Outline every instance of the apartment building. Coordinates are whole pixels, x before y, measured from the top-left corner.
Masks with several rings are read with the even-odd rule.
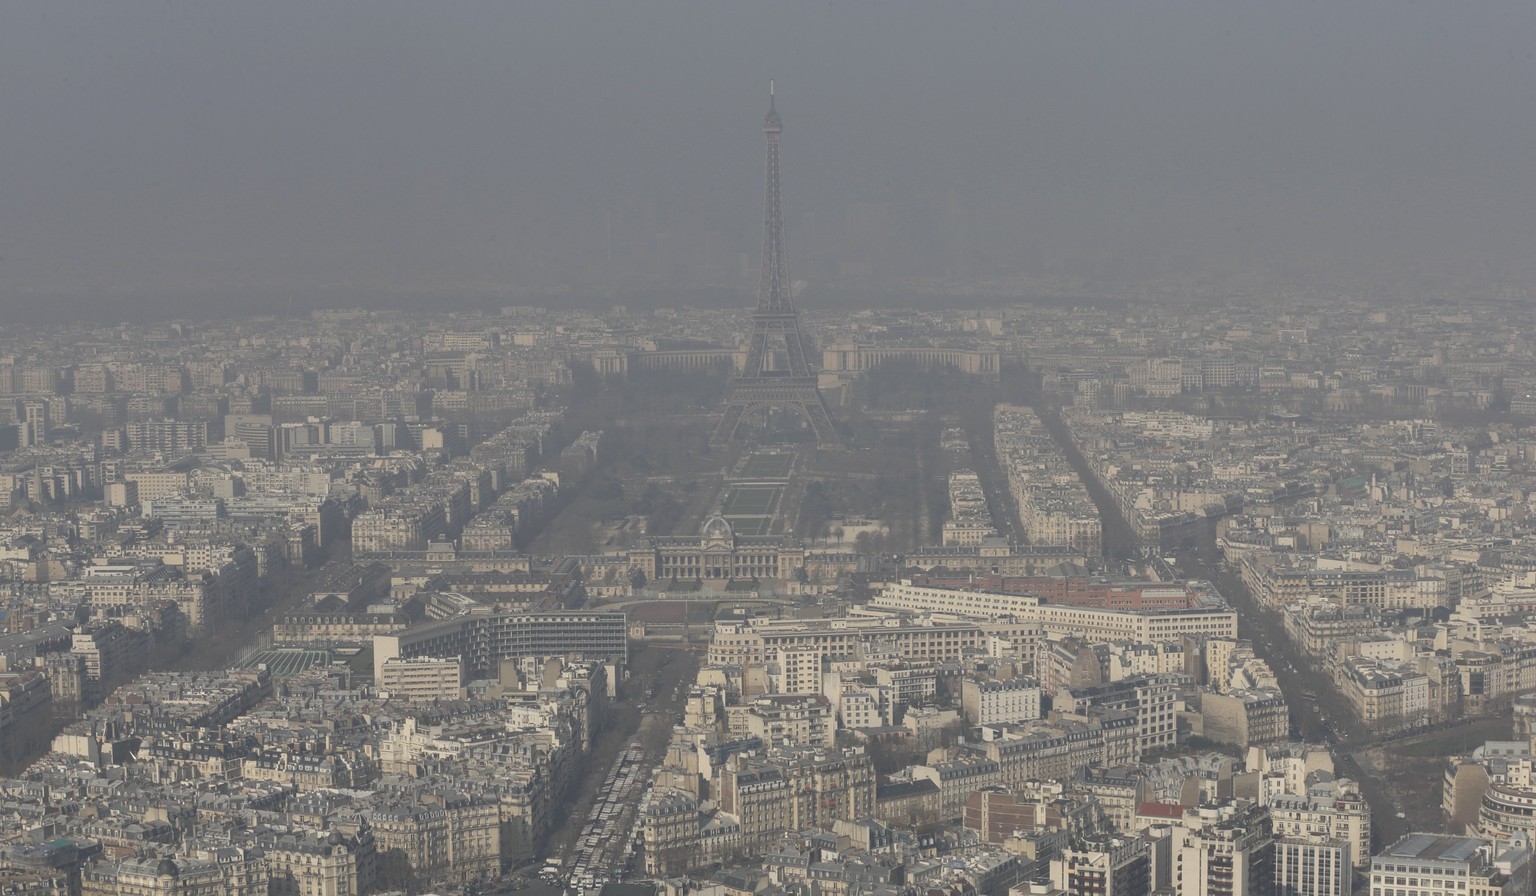
[[[693,795],[682,791],[659,789],[652,793],[641,818],[641,829],[646,873],[658,877],[686,870],[694,865],[700,857],[701,817],[697,800]]]
[[[1282,693],[1272,689],[1254,690],[1241,689],[1225,693],[1208,693],[1201,695],[1201,709],[1205,736],[1219,742],[1245,748],[1251,745],[1284,740],[1290,735],[1290,711]]]
[[[929,780],[938,787],[941,818],[959,818],[971,793],[1002,783],[999,762],[976,753],[960,751],[946,759],[910,768],[913,780]]]
[[[875,776],[871,760],[861,749],[832,750],[809,747],[773,750],[763,755],[736,754],[720,772],[719,809],[739,818],[741,843],[761,846],[784,832],[816,827],[830,828],[836,820],[849,821],[874,814]]]
[[[1279,836],[1274,843],[1274,896],[1352,896],[1354,869],[1352,865],[1353,852],[1349,844],[1342,841]]]
[[[1069,896],[1148,896],[1152,891],[1152,873],[1149,841],[1143,837],[1112,834],[1091,834],[1081,838],[1050,861],[1051,884]]]
[[[819,694],[809,695],[765,695],[752,701],[746,712],[746,733],[759,738],[766,747],[811,746],[832,747],[838,727],[829,699]]]
[[[1262,807],[1250,804],[1228,804],[1223,806],[1201,807],[1190,810],[1183,819],[1184,830],[1178,856],[1178,885],[1180,896],[1271,896],[1274,883],[1274,840],[1267,811]]]
[[[1035,678],[1022,677],[1013,679],[991,680],[966,679],[961,683],[962,710],[967,723],[974,725],[988,725],[1032,721],[1041,717],[1041,690],[1039,682]]]
[[[305,896],[314,892],[326,896],[365,896],[376,889],[379,859],[372,831],[364,819],[354,821],[333,823],[328,830],[297,830],[273,834],[260,841],[271,879],[271,896]]]
[[[1335,676],[1340,692],[1350,704],[1357,717],[1366,725],[1378,728],[1389,728],[1424,718],[1431,712],[1431,682],[1426,674],[1401,664],[1388,665],[1359,657],[1349,657],[1335,667]]]
[[[1353,865],[1364,867],[1369,864],[1371,852],[1372,824],[1370,808],[1353,785],[1347,790],[1340,787],[1337,781],[1305,795],[1286,795],[1273,797],[1267,802],[1275,836],[1301,841],[1334,843],[1345,850],[1344,858]]]
[[[462,661],[455,657],[418,657],[406,659],[397,657],[386,660],[382,665],[382,676],[377,680],[378,687],[392,697],[412,702],[448,701],[462,699],[464,695],[464,682]]]
[[[994,739],[970,747],[998,764],[1000,784],[1016,788],[1030,780],[1051,780],[1071,777],[1079,768],[1104,760],[1106,754],[1105,733],[1100,727],[1078,722],[1065,722],[1060,724],[1035,723],[1018,732],[1009,731]]]
[[[423,788],[401,794],[396,800],[374,807],[369,814],[379,858],[378,869],[381,885],[394,885],[396,881],[429,880],[466,882],[501,873],[500,817],[497,801],[478,796]]]

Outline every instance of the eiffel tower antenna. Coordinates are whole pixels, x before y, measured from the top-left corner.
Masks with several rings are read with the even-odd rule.
[[[820,445],[836,447],[839,440],[807,355],[792,297],[792,285],[787,273],[780,188],[779,149],[782,123],[774,102],[774,84],[770,81],[770,108],[763,124],[767,147],[763,260],[751,338],[743,371],[731,379],[726,392],[724,410],[711,439],[712,444],[722,445],[731,442],[744,416],[772,407],[797,410],[806,420]],[[787,370],[764,369],[780,346],[785,352]]]

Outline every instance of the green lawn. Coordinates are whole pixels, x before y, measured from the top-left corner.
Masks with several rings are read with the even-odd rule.
[[[772,517],[733,517],[728,519],[735,534],[739,536],[759,536],[769,534],[772,523]]]
[[[264,664],[274,677],[281,678],[294,676],[314,666],[323,666],[331,661],[330,651],[287,648],[274,648],[260,651],[247,658],[243,664],[243,668],[252,669]]]
[[[783,453],[763,453],[750,456],[741,466],[740,477],[746,479],[785,479],[789,477],[794,455]]]
[[[355,676],[371,680],[373,675],[374,656],[372,646],[366,648],[346,660]]]
[[[1482,719],[1459,726],[1388,745],[1387,749],[1400,756],[1421,757],[1436,757],[1458,755],[1468,752],[1489,740],[1512,740],[1512,724],[1507,716],[1502,718]]]
[[[783,488],[776,486],[737,486],[731,488],[722,506],[722,515],[729,517],[734,516],[770,516],[776,511],[783,493]]]

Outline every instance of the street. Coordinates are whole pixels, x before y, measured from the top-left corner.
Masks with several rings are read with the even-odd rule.
[[[1184,577],[1212,582],[1239,614],[1239,636],[1251,640],[1256,654],[1268,663],[1290,708],[1292,735],[1308,742],[1329,744],[1338,774],[1358,780],[1362,794],[1372,807],[1373,847],[1391,843],[1410,830],[1408,810],[1423,807],[1408,805],[1376,765],[1358,760],[1366,750],[1392,740],[1375,736],[1360,724],[1326,672],[1292,645],[1279,614],[1260,610],[1237,575],[1221,561],[1212,530],[1205,533],[1196,548],[1175,553],[1176,572]],[[1136,550],[1135,534],[1106,490],[1093,478],[1086,461],[1074,445],[1056,410],[1041,403],[1036,407],[1044,424],[1068,457],[1100,510],[1106,555],[1127,557]]]
[[[561,862],[554,881],[586,893],[596,893],[604,883],[623,879],[628,873],[640,827],[639,820],[650,791],[653,773],[662,760],[674,725],[681,721],[686,694],[697,670],[698,656],[683,648],[661,648],[637,645],[631,655],[631,673],[620,691],[621,702],[611,707],[609,723],[589,757],[587,768],[607,770],[600,783],[594,775],[574,793],[565,823],[552,839],[548,854]]]
[[[1420,805],[1425,797],[1404,795],[1389,779],[1394,769],[1380,767],[1368,758],[1370,750],[1426,737],[1425,732],[1405,732],[1378,736],[1361,724],[1326,672],[1295,648],[1285,631],[1280,614],[1259,609],[1236,573],[1217,560],[1214,538],[1208,535],[1197,549],[1179,552],[1176,559],[1180,575],[1212,581],[1239,614],[1239,636],[1251,640],[1255,653],[1269,664],[1291,709],[1292,734],[1308,742],[1328,744],[1333,755],[1337,774],[1359,781],[1362,794],[1372,807],[1373,843],[1377,849],[1412,831],[1414,819],[1439,818],[1438,803],[1431,807]],[[1450,727],[1487,723],[1486,719],[1463,718]]]

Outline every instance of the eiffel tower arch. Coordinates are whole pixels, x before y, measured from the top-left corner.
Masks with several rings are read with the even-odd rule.
[[[836,447],[840,442],[825,401],[818,387],[815,369],[811,365],[792,298],[785,255],[780,187],[779,144],[783,125],[774,105],[773,90],[770,84],[770,109],[763,124],[767,147],[763,262],[746,363],[740,373],[732,377],[727,387],[722,413],[710,442],[719,446],[733,441],[744,418],[772,407],[799,412],[821,446]],[[771,363],[781,349],[785,357],[784,370]]]

